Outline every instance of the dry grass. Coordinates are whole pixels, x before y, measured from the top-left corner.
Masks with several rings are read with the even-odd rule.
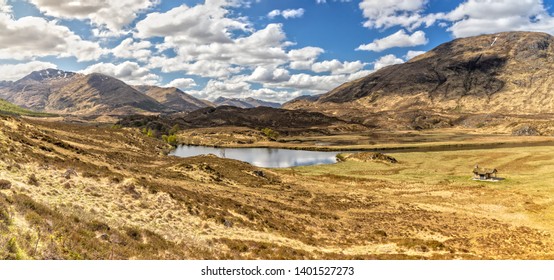
[[[347,162],[331,165],[271,170],[258,168],[242,162],[208,156],[183,159],[163,156],[168,146],[132,130],[20,120],[5,118],[0,120],[0,178],[10,181],[12,188],[0,192],[0,230],[0,247],[11,253],[2,258],[127,259],[200,259],[204,258],[247,259],[449,259],[457,258],[476,259],[552,258],[552,194],[549,188],[554,155],[547,147],[493,149],[484,154],[482,150],[400,153],[392,155],[401,163],[363,162]],[[493,184],[480,183],[469,180],[471,167],[476,163],[498,168],[506,180]],[[28,183],[31,175],[35,176],[38,186]]]

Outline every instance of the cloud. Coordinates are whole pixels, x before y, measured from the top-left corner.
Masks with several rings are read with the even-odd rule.
[[[417,31],[412,34],[413,35],[409,35],[402,29],[397,32],[389,36],[379,39],[374,40],[372,43],[359,46],[356,50],[360,50],[371,51],[379,52],[390,48],[399,47],[409,47],[413,46],[424,45],[428,43],[425,32],[421,31]]]
[[[470,0],[462,3],[452,11],[447,14],[445,18],[454,23],[447,29],[456,37],[465,37],[483,34],[517,30],[524,31],[540,31],[554,34],[554,18],[548,13],[541,0],[508,0],[504,1],[486,0]]]
[[[427,53],[424,51],[415,51],[411,50],[409,51],[408,51],[406,55],[404,57],[407,61],[410,60],[415,57],[422,54]]]
[[[270,18],[274,18],[278,16],[281,16],[286,19],[293,18],[299,18],[303,16],[305,12],[306,11],[302,8],[300,8],[298,9],[276,10],[271,11],[267,16]]]
[[[158,75],[151,73],[149,69],[142,67],[135,62],[126,61],[120,64],[104,63],[100,63],[92,65],[88,67],[81,72],[85,74],[95,73],[99,73],[114,77],[119,79],[127,83],[135,85],[140,85],[144,84],[149,85],[154,85],[159,84],[160,78]]]
[[[12,8],[9,4],[8,6],[7,0],[0,0],[0,13],[10,13],[12,12]]]
[[[59,0],[29,0],[29,2],[35,5],[40,11],[46,15],[58,18],[69,19],[88,20],[94,25],[99,27],[116,33],[129,24],[138,16],[138,13],[142,12],[158,4],[160,0],[119,0],[115,1],[103,0],[96,1],[84,0],[58,1]]]
[[[161,51],[171,49],[175,55],[159,55],[151,58],[148,67],[153,68],[159,68],[164,72],[173,72],[182,71],[187,74],[215,78],[227,78],[245,70],[253,70],[258,67],[273,68],[288,63],[289,58],[285,49],[292,44],[286,41],[286,35],[281,24],[272,23],[259,30],[251,28],[251,24],[245,17],[233,18],[229,8],[239,5],[237,1],[209,0],[203,4],[199,4],[193,7],[183,5],[170,10],[164,13],[151,13],[143,20],[137,23],[137,31],[134,35],[138,38],[147,39],[154,37],[163,37],[163,43],[154,46]]]
[[[249,80],[257,82],[266,83],[276,83],[288,81],[290,79],[290,75],[288,70],[281,68],[274,69],[270,68],[262,67],[257,67],[252,73],[249,78]]]
[[[348,81],[350,81],[365,77],[376,71],[374,70],[362,70],[348,76]]]
[[[225,16],[230,12],[225,7],[232,6],[231,1],[213,0],[206,0],[205,4],[201,4],[191,7],[184,5],[174,8],[164,13],[157,12],[148,14],[145,19],[139,21],[136,25],[136,36],[140,38],[161,37],[172,36],[173,41],[177,41],[202,44],[219,43],[227,43],[231,42],[231,31],[235,30],[250,31],[248,24],[244,18],[229,18]]]
[[[317,92],[323,92],[328,91],[338,86],[346,81],[347,79],[345,75],[338,75],[318,76],[303,73],[299,74],[292,75],[290,79],[285,83],[281,84],[280,86],[288,88],[304,90],[309,90]]]
[[[25,63],[17,64],[0,64],[0,81],[4,80],[9,81],[15,81],[22,78],[27,75],[34,71],[50,68],[56,69],[58,67],[54,64],[49,62],[35,61]]]
[[[317,5],[318,4],[323,4],[328,2],[325,0],[316,0]],[[352,0],[333,0],[333,2],[349,2]]]
[[[151,53],[153,53],[148,49],[152,47],[152,43],[148,41],[143,41],[135,42],[132,38],[128,38],[124,40],[111,51],[116,57],[123,58],[128,58],[126,59],[132,58],[141,61],[146,61],[151,57]]]
[[[311,68],[313,72],[319,73],[326,72],[330,72],[334,75],[341,74],[348,74],[356,72],[362,69],[366,64],[359,61],[347,62],[349,61],[341,62],[335,59],[333,60],[328,60],[316,63],[313,64]]]
[[[68,28],[64,26],[58,25],[56,21],[48,21],[42,18],[36,17],[23,17],[15,20],[10,16],[0,12],[0,59],[15,59],[20,60],[46,56],[69,57],[76,57],[78,61],[89,61],[98,59],[104,52],[98,43],[83,40]]]
[[[363,16],[368,19],[364,24],[365,27],[370,28],[388,28],[399,25],[404,27],[410,30],[414,30],[424,24],[428,27],[432,25],[438,19],[442,18],[443,14],[442,13],[423,15],[421,14],[429,0],[382,0],[378,1],[372,0],[362,0],[359,5],[360,8],[363,12]]]
[[[180,78],[172,80],[170,83],[167,84],[168,87],[174,87],[182,89],[193,88],[191,87],[196,87],[197,85],[194,79],[188,78]]]
[[[381,57],[375,61],[373,62],[374,66],[374,70],[378,70],[387,66],[404,63],[404,60],[401,59],[392,54],[390,54]]]
[[[290,50],[287,55],[290,60],[289,68],[296,70],[311,70],[312,66],[316,60],[324,51],[322,48],[316,47],[303,47],[305,48]]]

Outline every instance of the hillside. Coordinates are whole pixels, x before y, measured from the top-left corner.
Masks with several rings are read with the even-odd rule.
[[[233,98],[219,97],[212,102],[217,106],[232,106],[242,108],[249,108],[262,107],[280,108],[281,104],[280,103],[264,101],[250,97],[246,98]]]
[[[16,105],[36,111],[61,114],[92,115],[122,115],[142,113],[164,113],[176,111],[161,104],[154,99],[144,94],[136,89],[117,79],[106,75],[95,73],[87,75],[52,69],[47,69],[36,71],[14,82],[5,82],[0,85],[0,97]]]
[[[10,103],[2,99],[0,99],[0,114],[7,115],[23,116],[40,117],[45,117],[52,116],[52,114],[36,112],[30,110],[24,109],[16,105]]]
[[[494,185],[469,180],[472,163],[483,160],[482,151],[426,152],[393,154],[399,163],[348,161],[337,164],[278,169],[259,168],[244,162],[209,155],[181,158],[165,155],[171,147],[134,129],[31,120],[0,116],[0,259],[472,259],[551,259],[554,246],[550,181],[554,159],[551,146],[487,150],[487,161],[492,160],[509,178]],[[542,183],[535,180],[540,175]]]
[[[362,121],[382,122],[375,114],[386,116],[400,122],[409,122],[418,117],[432,118],[443,125],[461,114],[535,114],[554,113],[554,37],[545,33],[523,32],[508,32],[458,39],[441,45],[403,64],[388,66],[360,79],[342,85],[314,100],[297,100],[287,103],[284,107],[290,109],[304,109],[353,118],[357,117]]]
[[[24,77],[14,82],[8,82],[0,83],[0,98],[22,107],[36,111],[45,111],[47,106],[48,106],[50,94],[59,90],[66,85],[84,76],[81,74],[54,69],[46,69],[39,71],[35,71]]]
[[[177,88],[173,87],[166,88],[154,86],[135,86],[136,89],[150,97],[154,99],[163,105],[175,111],[182,112],[188,112],[196,110],[201,108],[213,106],[211,102],[204,100],[199,99],[192,96],[184,92]]]
[[[182,129],[212,128],[235,127],[240,127],[258,130],[265,128],[270,128],[283,134],[288,135],[302,134],[313,132],[327,134],[331,132],[360,131],[365,131],[367,127],[356,124],[351,124],[340,119],[315,112],[307,112],[299,110],[288,110],[266,107],[246,108],[240,108],[232,106],[221,106],[214,108],[212,107],[200,109],[189,113],[181,113],[163,116],[151,116],[135,115],[122,118],[117,124],[129,127],[149,128],[164,133],[170,130],[173,126],[177,125]]]

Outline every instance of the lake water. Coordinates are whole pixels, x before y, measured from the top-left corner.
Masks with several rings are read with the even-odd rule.
[[[219,148],[200,146],[193,146],[181,145],[169,154],[180,157],[188,157],[206,154],[213,154],[220,157],[234,159],[247,162],[259,167],[270,167],[277,168],[323,164],[331,164],[336,162],[336,156],[339,152],[325,152],[298,150],[281,149],[271,148]]]

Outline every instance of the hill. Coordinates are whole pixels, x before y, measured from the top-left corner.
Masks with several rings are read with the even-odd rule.
[[[0,98],[22,107],[36,111],[45,111],[48,104],[50,94],[57,91],[66,85],[83,76],[82,74],[81,74],[54,69],[46,69],[39,71],[35,71],[24,77],[14,82],[8,82],[0,83]]]
[[[504,114],[508,113],[524,115],[554,113],[554,81],[552,77],[554,73],[554,37],[545,33],[525,32],[507,32],[459,39],[441,45],[424,54],[418,56],[405,63],[386,67],[358,80],[346,83],[319,97],[315,101],[307,100],[295,100],[285,104],[284,108],[293,109],[305,109],[374,123],[386,125],[384,119],[390,119],[389,123],[399,122],[404,124],[427,118],[441,125],[447,125],[462,114]]]
[[[282,104],[273,102],[269,102],[257,99],[251,97],[245,98],[232,98],[218,97],[213,103],[217,106],[232,106],[242,108],[268,107],[275,108],[280,108]]]
[[[44,117],[53,116],[52,114],[36,112],[30,110],[24,109],[16,105],[10,103],[2,99],[0,99],[0,114],[7,115],[25,116],[38,117]]]
[[[179,112],[188,112],[196,110],[201,108],[213,106],[211,102],[204,100],[199,99],[192,96],[184,92],[177,88],[173,87],[163,88],[165,87],[150,86],[144,85],[142,86],[135,86],[136,89],[150,97],[154,99],[165,106]]]
[[[14,104],[36,111],[63,114],[90,115],[121,115],[143,113],[168,113],[174,111],[127,84],[115,78],[106,75],[95,73],[87,75],[52,69],[46,69],[39,71],[35,71],[19,80],[0,84],[0,97]]]
[[[136,115],[123,118],[118,124],[129,127],[149,128],[164,133],[170,130],[173,126],[178,125],[181,129],[223,127],[244,127],[258,130],[264,128],[270,128],[285,135],[292,135],[313,132],[325,133],[341,131],[360,131],[368,128],[355,124],[348,123],[340,119],[315,112],[307,112],[299,110],[289,110],[265,107],[247,108],[240,108],[232,106],[221,106],[215,108],[211,107],[207,108],[203,108],[192,112],[183,114],[182,113],[163,116],[148,116]]]

